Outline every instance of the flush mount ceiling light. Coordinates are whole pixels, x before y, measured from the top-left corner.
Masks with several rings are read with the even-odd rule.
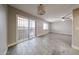
[[[37,11],[38,13],[38,15],[44,15],[46,13],[46,9],[44,5],[42,4],[41,3],[38,7]]]

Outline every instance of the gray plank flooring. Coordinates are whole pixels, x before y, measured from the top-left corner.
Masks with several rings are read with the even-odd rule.
[[[76,50],[71,47],[72,36],[70,35],[59,34],[55,33],[53,33],[43,36],[35,38],[33,38],[31,39],[16,45],[17,46],[10,47],[8,50],[7,55],[78,55],[79,54],[79,50]]]

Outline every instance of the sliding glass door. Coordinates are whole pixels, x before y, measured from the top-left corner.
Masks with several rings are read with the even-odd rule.
[[[17,16],[17,41],[21,41],[28,40],[28,19],[24,17],[20,16]]]
[[[29,38],[31,38],[35,37],[35,20],[29,20]]]
[[[21,42],[25,40],[27,40],[31,38],[35,37],[35,20],[29,20],[28,18],[21,16],[17,16],[17,21],[16,19],[17,23],[16,29],[18,30],[16,30],[17,36],[16,35],[17,38],[16,39],[18,43],[20,41]]]

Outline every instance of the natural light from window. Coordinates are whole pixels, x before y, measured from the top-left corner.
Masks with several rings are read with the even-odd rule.
[[[44,30],[48,30],[48,23],[44,22],[43,24],[43,28]]]
[[[18,18],[18,27],[28,27],[28,19],[23,18],[19,17]]]

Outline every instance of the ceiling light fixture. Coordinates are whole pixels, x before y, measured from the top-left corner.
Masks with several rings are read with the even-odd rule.
[[[65,21],[65,17],[61,17],[63,18],[60,20]]]
[[[42,4],[41,3],[38,7],[38,11],[37,9],[38,15],[44,15],[46,13],[46,9],[44,5]]]
[[[62,21],[65,21],[65,19],[62,19]]]

